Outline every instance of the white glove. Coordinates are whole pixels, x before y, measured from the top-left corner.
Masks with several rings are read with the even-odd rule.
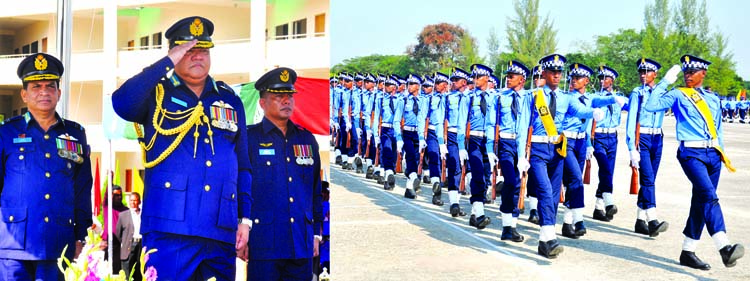
[[[593,111],[593,119],[598,122],[602,120],[605,116],[605,115],[604,111],[599,108],[594,108]]]
[[[380,140],[379,136],[374,136],[375,144],[377,147],[380,143]]]
[[[637,168],[635,169],[639,169],[640,155],[640,153],[636,150],[630,150],[629,153],[630,151],[631,166]]]
[[[361,136],[362,134],[362,129],[360,128],[356,128],[356,130],[357,136]]]
[[[446,156],[448,152],[446,144],[440,144],[439,147],[440,152],[441,156],[442,159],[446,159]]]
[[[594,148],[592,147],[587,147],[586,150],[586,160],[590,160],[593,156],[594,152]]]
[[[425,140],[419,140],[419,150],[421,151],[427,147],[427,144]]]
[[[678,65],[673,65],[667,72],[664,77],[663,79],[667,81],[671,84],[675,82],[677,80],[677,76],[681,71],[681,67]]]
[[[400,153],[402,150],[404,143],[403,141],[397,141],[397,151]]]
[[[519,175],[522,175],[524,171],[525,173],[530,168],[530,164],[528,160],[524,157],[518,159],[517,170],[518,168]]]
[[[345,125],[345,129],[348,133],[351,129],[352,124],[348,122],[346,122]]]
[[[366,132],[366,136],[369,140],[372,136],[372,132],[371,130],[367,130]]]
[[[621,109],[625,104],[629,103],[628,102],[628,99],[624,97],[620,96],[615,96],[615,101]]]
[[[468,153],[465,149],[461,149],[460,151],[459,149],[459,158],[461,162],[468,160]]]
[[[499,159],[495,153],[491,152],[487,154],[489,155],[488,156],[489,162],[491,166],[491,170],[499,163]]]
[[[331,130],[334,130],[335,128],[335,124],[334,122],[330,122],[329,120],[329,126]]]
[[[338,130],[340,129],[340,127],[338,123],[339,122],[334,122],[333,124],[335,129]]]

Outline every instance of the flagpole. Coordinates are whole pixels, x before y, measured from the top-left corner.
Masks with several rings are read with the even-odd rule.
[[[112,235],[114,226],[112,225],[113,219],[112,215],[113,203],[113,190],[112,188],[114,179],[112,175],[113,168],[112,165],[113,161],[112,144],[112,140],[108,138],[108,147],[107,152],[109,156],[108,159],[109,159],[107,175],[108,178],[107,183],[107,201],[108,203],[106,223],[107,227],[107,254],[110,264],[114,262],[113,257],[113,252]],[[112,267],[110,266],[106,269],[111,274]]]

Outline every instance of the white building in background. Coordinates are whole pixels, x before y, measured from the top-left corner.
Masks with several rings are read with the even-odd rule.
[[[254,81],[267,70],[279,66],[291,67],[304,77],[327,79],[329,72],[329,0],[125,0],[111,1],[77,0],[72,2],[72,44],[71,67],[63,74],[70,77],[71,84],[62,98],[68,102],[67,117],[85,126],[92,151],[92,160],[99,158],[106,164],[109,146],[105,132],[110,124],[104,124],[111,93],[124,81],[167,54],[168,42],[163,35],[167,28],[181,18],[197,15],[210,19],[214,24],[211,76],[232,85]],[[26,108],[19,94],[22,85],[16,74],[17,66],[26,55],[37,52],[46,52],[60,57],[56,49],[57,41],[57,0],[37,0],[33,1],[5,1],[0,13],[0,114],[7,118],[24,113]],[[112,141],[115,158],[120,161],[120,177],[128,180],[131,170],[142,169],[140,148],[135,140],[116,139]]]

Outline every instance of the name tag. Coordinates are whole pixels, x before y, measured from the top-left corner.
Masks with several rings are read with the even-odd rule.
[[[33,140],[32,139],[31,137],[25,137],[21,138],[15,138],[13,139],[13,143],[29,143]]]
[[[179,99],[175,97],[171,97],[171,100],[172,102],[182,106],[183,107],[187,107],[187,103],[186,102]]]
[[[259,149],[259,154],[262,155],[275,155],[275,149]]]

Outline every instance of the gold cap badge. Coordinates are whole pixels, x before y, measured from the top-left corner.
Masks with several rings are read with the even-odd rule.
[[[283,70],[285,71],[282,71],[279,77],[282,82],[288,82],[289,78],[289,72],[287,70]]]
[[[43,55],[39,54],[36,58],[34,64],[36,69],[39,70],[45,70],[47,67],[48,63],[46,59]]]
[[[193,22],[190,26],[190,33],[195,36],[201,36],[203,33],[203,24],[200,19],[201,18],[195,18]]]

